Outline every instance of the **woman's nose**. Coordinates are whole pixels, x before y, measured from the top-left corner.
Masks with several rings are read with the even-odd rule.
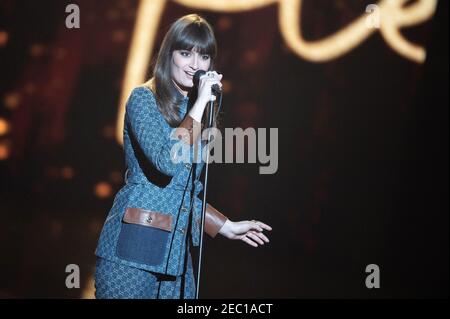
[[[196,54],[194,54],[190,64],[191,68],[195,70],[198,68],[198,58]]]

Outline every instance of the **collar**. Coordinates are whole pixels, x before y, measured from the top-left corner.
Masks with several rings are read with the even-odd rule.
[[[188,99],[187,95],[186,97],[181,94],[180,93],[178,97],[181,99],[181,103],[179,105],[179,109],[181,114],[184,115],[187,111]]]

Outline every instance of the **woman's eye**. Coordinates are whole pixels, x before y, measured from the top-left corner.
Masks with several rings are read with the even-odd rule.
[[[205,60],[207,60],[211,57],[208,55],[204,55],[201,57]]]
[[[185,57],[188,57],[190,54],[190,52],[185,51],[181,51],[180,54]]]

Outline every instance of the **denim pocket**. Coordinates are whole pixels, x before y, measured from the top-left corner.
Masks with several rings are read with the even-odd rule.
[[[157,265],[162,263],[165,253],[170,234],[172,230],[172,215],[135,208],[128,208],[121,223],[121,228],[118,240],[117,249],[117,256],[128,261],[150,265]]]

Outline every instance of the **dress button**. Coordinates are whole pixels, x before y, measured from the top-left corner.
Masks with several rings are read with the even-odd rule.
[[[187,163],[186,162],[185,166],[187,169],[191,169],[191,164]]]
[[[150,216],[148,216],[146,220],[149,224],[150,223],[152,222],[152,217]]]
[[[181,210],[184,212],[187,212],[188,211],[187,207],[183,206],[182,206]]]
[[[128,183],[128,174],[129,170],[128,168],[125,172],[124,180],[127,185]]]

